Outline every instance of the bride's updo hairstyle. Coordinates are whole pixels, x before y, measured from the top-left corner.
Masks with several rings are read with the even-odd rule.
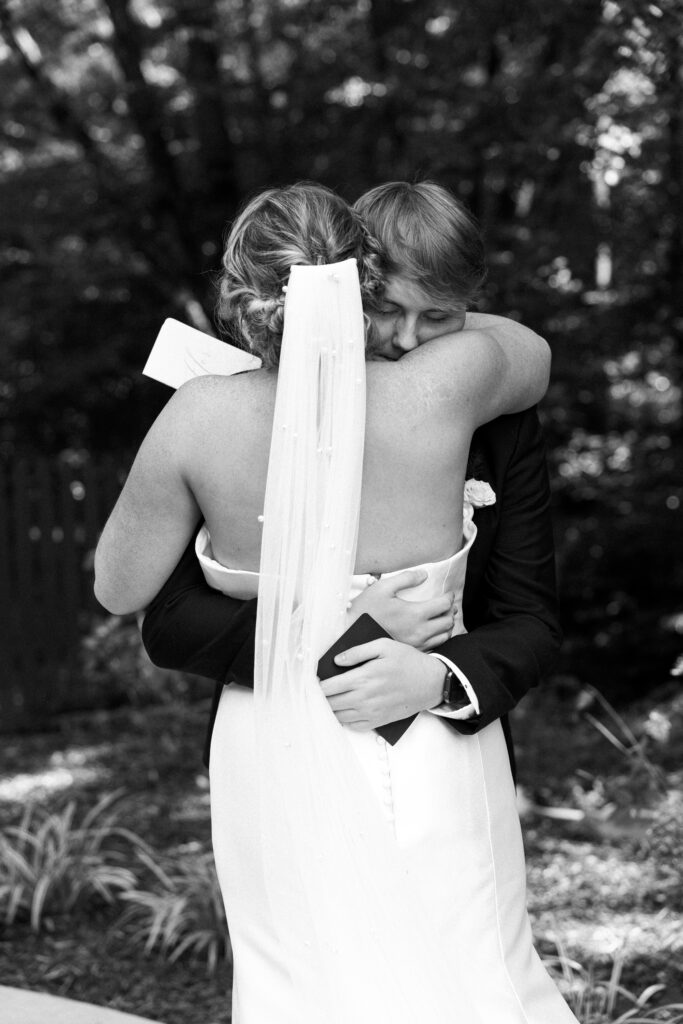
[[[360,215],[330,189],[312,182],[301,182],[287,187],[268,189],[250,200],[236,218],[229,233],[222,261],[223,269],[219,284],[218,317],[236,344],[248,348],[262,359],[265,369],[278,366],[284,319],[285,288],[292,265],[321,265],[356,258],[364,308],[371,312],[381,294],[384,268],[378,245],[368,233]]]
[[[461,302],[467,305],[474,300],[486,277],[486,268],[483,241],[476,222],[459,200],[444,187],[433,182],[425,181],[417,183],[389,182],[368,190],[354,205],[372,235],[379,240],[386,262],[386,273],[400,275],[417,284],[436,301],[446,303]]]

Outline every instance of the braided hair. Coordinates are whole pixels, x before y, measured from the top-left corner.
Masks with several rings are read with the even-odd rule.
[[[259,355],[266,369],[278,366],[284,321],[284,291],[292,265],[321,265],[356,258],[364,308],[370,312],[380,299],[384,283],[384,264],[379,245],[368,232],[360,215],[330,189],[312,182],[301,182],[282,188],[268,189],[250,200],[238,215],[229,232],[222,261],[223,270],[219,282],[218,317],[235,343]],[[369,341],[372,327],[366,317]]]

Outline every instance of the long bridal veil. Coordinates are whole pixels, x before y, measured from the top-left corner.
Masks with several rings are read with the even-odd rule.
[[[462,971],[454,975],[453,949],[444,962],[389,824],[385,821],[345,735],[320,690],[316,669],[318,658],[345,629],[346,606],[356,557],[365,427],[365,350],[363,313],[356,263],[352,260],[320,267],[292,267],[288,288],[265,502],[256,635],[255,686],[259,794],[265,878],[276,932],[299,1004],[299,1024],[452,1024],[455,1005],[459,1019],[474,1024],[482,1020],[467,992],[466,949],[462,949]],[[451,881],[444,878],[444,898]]]

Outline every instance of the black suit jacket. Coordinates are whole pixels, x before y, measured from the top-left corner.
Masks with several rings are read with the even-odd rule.
[[[503,416],[475,431],[467,474],[488,482],[496,493],[496,504],[474,511],[478,534],[468,558],[463,611],[467,634],[453,638],[437,649],[465,672],[479,698],[480,714],[465,721],[443,719],[459,732],[471,734],[501,716],[514,769],[512,746],[506,714],[553,666],[561,639],[557,613],[553,538],[550,516],[550,494],[542,433],[535,408],[519,414]],[[221,594],[206,585],[194,552],[194,537],[175,569],[146,611],[141,634],[150,659],[159,666],[188,671],[217,680],[204,755],[206,765],[214,718],[223,685],[233,682],[253,687],[254,646],[256,599],[244,602]]]

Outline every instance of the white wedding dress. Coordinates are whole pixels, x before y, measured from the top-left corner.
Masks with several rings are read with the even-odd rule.
[[[496,721],[474,735],[460,735],[439,715],[422,711],[395,745],[390,745],[376,733],[341,726],[376,800],[377,813],[387,821],[413,878],[442,959],[438,969],[452,976],[456,993],[462,989],[462,1002],[456,997],[452,1005],[452,1024],[577,1024],[574,1017],[545,970],[534,948],[526,907],[524,854],[508,754],[500,722]],[[233,1024],[299,1024],[302,1018],[296,989],[272,922],[263,865],[256,758],[254,693],[232,684],[223,690],[213,732],[210,761],[212,829],[216,866],[227,913],[234,957]],[[476,535],[471,506],[465,505],[463,548],[450,558],[421,566],[429,575],[421,585],[401,596],[420,601],[453,589],[457,608],[461,610],[467,555]],[[244,599],[256,596],[259,574],[225,568],[213,559],[209,535],[204,527],[197,540],[197,551],[207,582],[224,593]],[[350,599],[372,583],[374,576],[354,575]],[[460,610],[452,634],[465,632]],[[431,1024],[428,1013],[414,1024]]]

